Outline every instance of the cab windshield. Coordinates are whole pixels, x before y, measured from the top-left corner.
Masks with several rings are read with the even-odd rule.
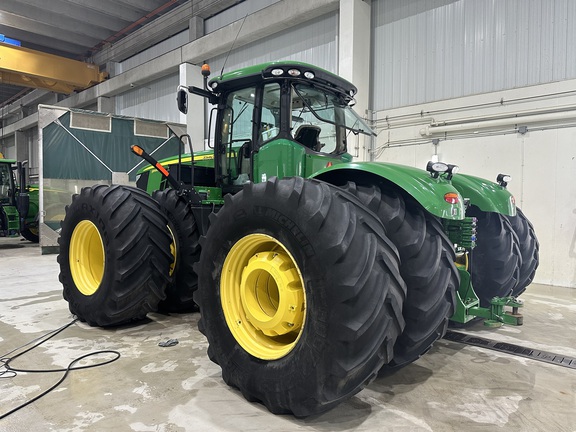
[[[365,122],[348,104],[348,102],[338,95],[319,88],[303,84],[296,84],[293,86],[296,96],[292,101],[293,121],[296,113],[296,121],[303,118],[305,114],[310,113],[319,120],[343,127],[355,134],[361,133],[368,135],[377,135]],[[300,113],[297,112],[300,107]]]

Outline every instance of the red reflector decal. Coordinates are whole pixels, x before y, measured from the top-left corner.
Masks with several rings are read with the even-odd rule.
[[[158,164],[157,162],[156,167],[164,176],[168,177],[169,175],[168,171],[159,163]]]
[[[333,165],[332,162],[328,162],[326,165],[326,168],[331,167]]]
[[[451,193],[446,193],[444,196],[444,200],[448,203],[452,204],[456,204],[460,202],[459,197],[457,193],[449,192]]]

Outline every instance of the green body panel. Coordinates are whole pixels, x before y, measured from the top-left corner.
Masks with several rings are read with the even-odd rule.
[[[262,147],[259,152],[254,155],[254,174],[253,178],[255,183],[264,182],[268,179],[275,176],[280,178],[292,176],[306,177],[306,173],[305,169],[306,165],[306,151],[304,147],[288,139],[278,139],[268,143]]]
[[[39,209],[39,189],[36,187],[29,187],[29,207],[27,216],[25,222],[27,225],[32,224],[37,222],[37,220]],[[66,195],[69,196],[69,194]]]
[[[219,205],[223,204],[222,189],[217,187],[210,187],[196,186],[195,188],[198,193],[202,195],[206,193],[206,199],[202,200],[202,204],[217,204]]]
[[[459,174],[454,175],[451,181],[453,185],[460,193],[465,198],[470,199],[471,204],[476,206],[483,211],[500,213],[504,215],[512,216],[516,216],[516,208],[514,198],[508,190],[498,184],[485,179],[469,175]]]
[[[7,225],[6,229],[7,229],[10,235],[17,235],[20,231],[19,214],[15,206],[7,205],[9,206],[3,206],[3,210],[7,218]]]
[[[334,165],[339,164],[346,162],[340,158],[332,157],[325,155],[307,154],[305,167],[306,177],[310,177],[319,171],[325,168],[330,164]]]
[[[307,152],[305,147],[289,139],[278,139],[265,144],[254,156],[254,182],[258,183],[275,176],[281,178],[293,176],[310,177],[316,172],[325,167],[328,163],[337,164],[343,163],[343,160],[348,154],[342,155],[343,157]]]
[[[160,190],[163,177],[159,171],[155,170],[150,172],[146,186],[146,192],[151,195],[154,191],[159,190]]]
[[[337,163],[331,167],[325,168],[315,173],[312,177],[331,181],[337,178],[340,183],[347,180],[358,181],[366,180],[371,184],[375,184],[383,180],[395,184],[415,199],[430,213],[441,218],[459,220],[464,218],[464,209],[463,200],[454,186],[447,180],[441,177],[434,179],[425,171],[417,168],[389,163],[374,162]],[[444,196],[448,193],[455,193],[459,195],[459,203],[451,204],[445,201]]]

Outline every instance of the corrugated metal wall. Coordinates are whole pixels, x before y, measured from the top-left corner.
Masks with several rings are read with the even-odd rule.
[[[233,22],[243,18],[248,14],[252,14],[257,11],[269,6],[280,1],[281,0],[248,0],[250,1],[245,1],[226,10],[216,15],[205,20],[204,27],[206,35]]]
[[[337,44],[338,24],[338,14],[334,12],[278,33],[270,37],[233,50],[226,62],[225,71],[230,71],[238,68],[265,62],[279,60],[296,60],[311,63],[336,73],[338,69],[338,48]],[[214,58],[209,61],[213,74],[219,74],[227,54],[225,54]]]
[[[373,109],[377,110],[543,83],[576,78],[576,1],[570,0],[372,0],[373,52]]]
[[[129,58],[119,63],[116,73],[119,74],[135,67],[143,64],[159,56],[182,46],[189,42],[189,31],[185,30]]]
[[[179,123],[180,117],[176,102],[176,94],[179,83],[179,74],[174,74],[134,89],[121,95],[116,96],[115,100],[116,106],[116,114],[140,118]]]

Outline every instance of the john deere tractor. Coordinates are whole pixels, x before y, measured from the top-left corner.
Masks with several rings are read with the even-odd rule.
[[[32,242],[39,243],[38,218],[38,188],[32,187],[26,185],[25,167],[23,163],[18,163],[14,160],[0,158],[0,236],[16,236],[21,235],[26,239]],[[19,173],[17,184],[15,173]]]
[[[71,312],[91,325],[108,326],[134,321],[157,309],[182,310],[197,305],[200,310],[199,330],[209,339],[208,357],[221,366],[224,382],[239,389],[248,400],[262,402],[272,413],[291,413],[300,417],[323,412],[360,391],[384,368],[400,367],[417,359],[444,333],[451,317],[463,323],[479,316],[495,322],[519,323],[519,314],[502,311],[507,304],[517,308],[517,299],[508,296],[522,292],[531,281],[538,259],[538,245],[531,225],[516,208],[512,195],[506,190],[507,176],[501,175],[497,183],[456,173],[457,166],[431,161],[425,170],[387,163],[353,162],[346,148],[350,134],[374,134],[368,125],[352,109],[356,87],[342,78],[314,66],[296,62],[274,62],[245,68],[207,80],[204,88],[184,87],[178,93],[178,108],[186,113],[189,92],[202,97],[215,106],[211,151],[183,154],[159,162],[135,145],[131,149],[151,164],[140,172],[136,188],[114,185],[83,188],[67,209],[60,236],[60,277]]]

